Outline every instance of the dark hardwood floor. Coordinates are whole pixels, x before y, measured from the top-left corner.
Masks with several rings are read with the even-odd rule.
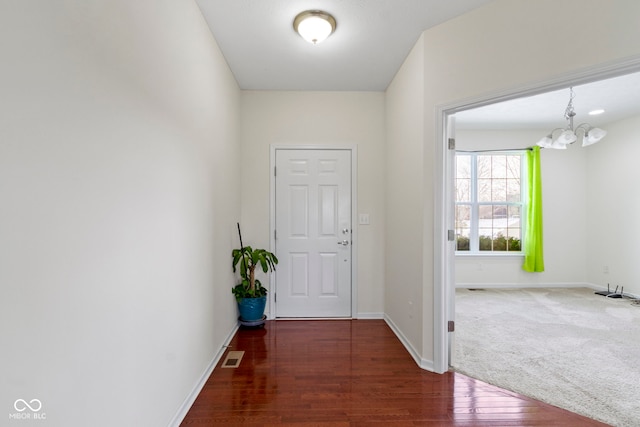
[[[222,359],[203,388],[181,425],[329,426],[553,426],[605,426],[603,424],[512,392],[503,390],[454,372],[439,375],[420,369],[386,323],[381,320],[328,320],[324,321],[268,321],[263,329],[241,329],[232,340],[230,350],[246,351],[238,368],[221,368]]]

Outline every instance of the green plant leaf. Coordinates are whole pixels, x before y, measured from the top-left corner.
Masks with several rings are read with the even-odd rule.
[[[241,283],[232,288],[233,293],[236,297],[236,299],[260,297],[266,295],[267,289],[262,286],[259,280],[254,279],[255,288],[252,289],[250,281],[251,272],[258,266],[266,273],[269,271],[275,271],[275,267],[278,262],[277,257],[272,253],[264,249],[253,249],[250,245],[239,249],[232,250],[233,266],[234,273],[239,269],[241,279]]]

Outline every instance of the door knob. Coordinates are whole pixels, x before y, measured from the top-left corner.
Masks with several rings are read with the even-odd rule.
[[[342,240],[344,241],[339,241],[338,244],[341,245],[345,246],[349,245],[349,241],[347,240]]]

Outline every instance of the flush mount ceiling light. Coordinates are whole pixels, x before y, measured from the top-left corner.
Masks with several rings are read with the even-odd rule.
[[[310,10],[299,13],[294,19],[293,24],[294,30],[304,39],[313,44],[317,44],[321,42],[331,35],[336,30],[336,21],[334,17],[325,12],[317,10]]]
[[[608,133],[604,130],[593,127],[587,123],[583,123],[574,128],[573,123],[573,119],[576,114],[573,107],[574,92],[572,86],[570,89],[570,99],[565,111],[564,117],[567,121],[567,126],[564,128],[557,128],[553,130],[545,137],[538,141],[537,145],[544,148],[562,149],[566,149],[568,145],[574,143],[578,138],[578,131],[582,131],[582,146],[584,147],[598,142]],[[557,131],[561,131],[555,140],[553,135]]]

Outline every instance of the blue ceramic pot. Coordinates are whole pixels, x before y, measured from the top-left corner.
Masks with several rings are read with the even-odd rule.
[[[243,298],[238,304],[240,315],[241,320],[250,322],[253,321],[261,320],[263,317],[266,304],[266,296],[256,298]]]

